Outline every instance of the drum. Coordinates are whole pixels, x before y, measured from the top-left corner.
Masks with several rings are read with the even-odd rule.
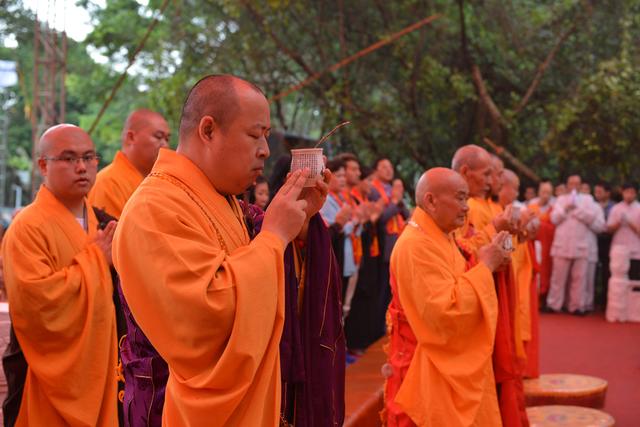
[[[529,419],[530,427],[615,427],[615,419],[607,413],[595,409],[576,406],[564,406],[552,405],[550,406],[540,406],[527,408],[527,414]]]
[[[582,375],[568,374],[546,374],[534,379],[528,379],[524,380],[524,386],[526,406],[558,405],[570,405],[597,408],[603,408],[608,384],[605,380],[595,377]]]

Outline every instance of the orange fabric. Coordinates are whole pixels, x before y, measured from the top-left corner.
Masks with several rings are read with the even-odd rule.
[[[119,219],[125,204],[142,181],[144,176],[135,168],[121,151],[118,151],[115,156],[113,162],[100,171],[97,175],[95,184],[88,196],[91,205],[104,210],[110,215]]]
[[[399,301],[418,343],[408,369],[394,401],[419,426],[501,426],[491,359],[497,318],[497,301],[490,270],[482,263],[465,272],[466,262],[452,237],[444,234],[422,209],[417,208],[412,218],[418,227],[409,226],[396,243],[391,260],[391,273],[396,281]]]
[[[465,251],[475,255],[479,248],[489,243],[493,237],[497,234],[496,230],[492,223],[494,215],[491,213],[491,209],[486,199],[476,198],[469,198],[468,202],[469,210],[465,218],[465,224],[454,232],[455,239],[458,243]]]
[[[388,427],[412,427],[416,425],[395,401],[396,396],[406,375],[415,352],[416,338],[409,324],[399,299],[396,281],[394,275],[390,273],[390,283],[392,298],[387,311],[387,323],[389,342],[385,349],[392,374],[386,379],[384,392],[385,400],[385,406],[382,417]]]
[[[363,253],[362,240],[360,236],[356,235],[354,229],[354,232],[350,234],[349,238],[351,239],[354,259],[354,262],[356,266],[360,265]],[[358,205],[348,189],[346,189],[341,192],[342,200],[346,201],[352,209],[356,209]],[[343,203],[340,198],[336,195],[334,197],[338,202],[341,207]]]
[[[284,244],[275,234],[263,231],[250,241],[238,203],[234,197],[219,194],[199,168],[183,155],[163,148],[151,173],[127,203],[114,238],[114,262],[120,274],[124,294],[135,318],[153,345],[170,366],[163,415],[163,426],[276,426],[279,419],[280,385],[279,346],[284,321]]]
[[[521,340],[526,342],[531,340],[531,286],[533,279],[533,267],[531,255],[528,242],[516,243],[515,249],[512,255],[512,265],[514,270],[514,274],[518,288],[518,309],[517,314]]]
[[[16,217],[4,238],[2,251],[5,280],[8,295],[12,324],[28,365],[25,386],[16,426],[117,426],[117,336],[111,277],[106,259],[95,243],[98,222],[91,208],[86,208],[88,233],[84,231],[72,214],[46,187],[42,186],[33,202]]]
[[[529,378],[536,378],[540,376],[539,367],[539,308],[538,293],[537,278],[540,266],[535,261],[535,250],[533,242],[529,240],[528,244],[531,258],[533,261],[533,273],[530,288],[530,293],[531,339],[525,343],[526,357],[526,365],[524,373],[524,377]]]
[[[398,235],[405,229],[406,223],[402,215],[398,214],[387,221],[386,228],[387,234],[392,235]],[[385,204],[388,205],[391,201],[389,197],[386,193],[383,183],[378,179],[373,179],[372,184],[376,190],[377,190]]]
[[[374,234],[373,237],[369,252],[371,257],[376,257],[380,255],[380,248],[377,234]],[[364,196],[357,187],[353,187],[351,191],[351,195],[353,198],[361,203],[365,203],[365,198]],[[361,251],[363,251],[362,246],[361,247]]]
[[[495,380],[498,385],[500,410],[503,424],[507,427],[528,427],[524,397],[524,391],[522,381],[522,374],[525,352],[519,325],[519,316],[517,316],[518,292],[512,267],[510,266],[505,271],[494,273],[494,278],[499,307],[493,358],[493,365],[495,373]],[[457,230],[455,234],[458,242],[464,250],[473,254],[483,245],[488,243],[497,232],[492,224],[493,217],[502,211],[502,208],[486,199],[478,198],[469,198],[469,211],[464,226]]]
[[[540,280],[540,295],[547,295],[550,285],[550,280],[552,269],[552,258],[550,254],[555,232],[555,225],[551,222],[550,215],[553,208],[544,213],[541,212],[539,204],[532,204],[528,207],[537,215],[540,220],[540,226],[536,238],[541,244]]]

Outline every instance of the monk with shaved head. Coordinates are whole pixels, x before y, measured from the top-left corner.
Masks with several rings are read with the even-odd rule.
[[[527,377],[539,377],[538,358],[538,300],[537,281],[534,276],[534,266],[535,252],[533,241],[540,225],[540,221],[535,213],[517,200],[520,186],[520,178],[512,171],[505,168],[502,179],[502,185],[498,200],[502,208],[511,205],[518,211],[519,231],[514,243],[515,248],[512,257],[512,263],[515,281],[518,289],[518,298],[515,324],[519,329],[518,336],[524,347],[526,366],[524,374]]]
[[[311,266],[307,257],[308,276],[323,283],[299,285],[305,290],[303,307],[311,295],[315,307],[328,307],[325,326],[332,324],[334,317],[332,300],[339,301],[339,287],[321,288],[329,283],[339,283],[338,271],[332,268],[326,228],[317,214],[326,197],[329,173],[313,187],[303,189],[309,170],[294,171],[273,199],[261,220],[261,230],[255,234],[235,196],[242,193],[262,174],[269,151],[267,139],[271,129],[269,102],[259,88],[244,80],[230,75],[210,75],[197,82],[186,97],[180,122],[179,143],[176,152],[161,148],[156,164],[124,208],[114,240],[114,262],[121,278],[122,293],[137,324],[169,370],[163,407],[151,406],[153,420],[139,408],[129,413],[136,425],[155,425],[160,410],[163,425],[216,426],[276,426],[281,421],[281,393],[280,344],[283,333],[285,306],[285,276],[296,278],[295,270],[285,265],[285,248],[295,237],[304,245],[315,224],[323,228],[326,245],[308,243],[307,255],[319,247],[326,262],[321,270]],[[319,322],[310,324],[316,334],[307,339],[336,347],[317,347],[311,357],[320,367],[317,374],[334,377],[325,366],[332,361],[344,368],[339,356],[344,350],[344,340],[336,335],[327,337]],[[318,403],[327,406],[323,415],[338,425],[342,423],[341,408],[329,398]],[[140,368],[148,372],[132,379],[148,378],[155,387],[157,358],[149,357]],[[294,395],[302,402],[316,390],[305,383]],[[331,297],[325,304],[318,303],[318,290]],[[295,299],[293,316],[298,315]]]
[[[387,380],[385,398],[387,426],[502,426],[492,366],[492,353],[495,336],[498,306],[492,273],[509,260],[509,252],[504,249],[504,241],[509,235],[505,232],[498,233],[489,243],[478,250],[478,263],[471,269],[466,269],[466,262],[455,242],[452,232],[464,224],[468,206],[469,187],[461,175],[450,169],[434,168],[423,174],[416,187],[416,210],[394,249],[391,261],[391,277],[393,296],[389,312],[391,319],[390,375]]]
[[[501,164],[495,161],[487,151],[477,145],[467,145],[458,149],[453,158],[452,167],[462,175],[469,187],[469,210],[464,225],[455,232],[457,242],[473,264],[479,247],[486,244],[500,231],[507,231],[515,235],[518,231],[518,222],[510,205],[503,209],[490,201],[492,182],[492,175],[495,175],[494,184],[496,190],[501,185],[497,180]],[[516,427],[526,427],[528,423],[525,408],[521,366],[524,355],[524,351],[515,313],[518,301],[517,288],[512,278],[512,268],[510,264],[494,274],[499,304],[494,361],[496,381],[499,385],[499,401],[503,424]]]
[[[27,365],[22,402],[6,402],[4,417],[15,420],[15,426],[114,426],[118,424],[116,367],[117,363],[116,319],[110,270],[111,258],[111,244],[116,222],[109,223],[104,230],[99,230],[99,219],[85,199],[95,180],[98,160],[93,143],[86,132],[74,125],[62,124],[48,129],[40,138],[38,166],[44,180],[32,204],[23,209],[13,222],[4,239],[2,250],[5,278],[13,329]]]
[[[163,116],[156,112],[145,109],[140,109],[131,113],[126,120],[122,133],[122,146],[120,151],[116,152],[113,162],[98,173],[96,183],[89,196],[90,202],[118,219],[125,204],[146,175],[150,172],[157,158],[160,148],[168,147],[170,135],[169,127]]]

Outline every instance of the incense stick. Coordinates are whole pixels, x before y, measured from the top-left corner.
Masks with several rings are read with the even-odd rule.
[[[314,147],[315,148],[316,148],[321,144],[340,128],[351,123],[350,121],[346,121],[339,124],[332,129],[329,133],[322,137],[319,141]]]

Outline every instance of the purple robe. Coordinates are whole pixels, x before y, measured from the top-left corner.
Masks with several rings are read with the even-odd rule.
[[[300,427],[342,426],[344,418],[345,343],[341,319],[341,286],[340,275],[331,246],[328,231],[320,216],[316,215],[310,220],[306,249],[307,253],[306,260],[305,289],[301,312],[298,316],[298,282],[295,269],[293,248],[290,244],[285,251],[285,320],[280,347],[282,386],[282,417],[290,423],[295,415],[295,426]],[[125,426],[161,426],[161,420],[165,389],[168,378],[168,366],[151,344],[135,321],[119,287],[119,293],[127,322],[128,333],[121,343],[120,349],[125,380],[124,407]],[[255,235],[260,228],[264,213],[253,205],[246,206],[241,202],[250,234]]]

